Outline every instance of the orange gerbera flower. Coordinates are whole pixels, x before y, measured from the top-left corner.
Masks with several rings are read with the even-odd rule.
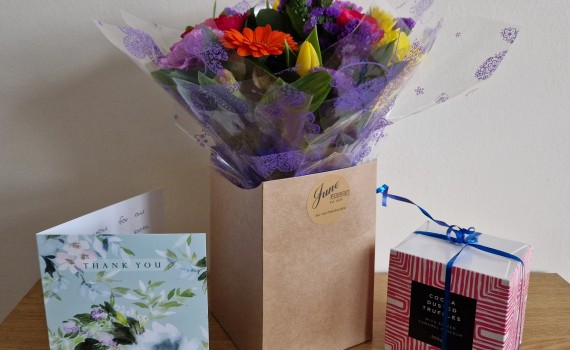
[[[298,50],[297,44],[289,34],[276,30],[272,30],[268,23],[265,27],[258,27],[253,30],[246,27],[241,33],[234,29],[228,30],[224,32],[223,45],[227,48],[232,49],[236,49],[238,54],[243,57],[252,56],[257,58],[270,55],[278,55],[282,54],[285,48],[285,40],[292,50]]]

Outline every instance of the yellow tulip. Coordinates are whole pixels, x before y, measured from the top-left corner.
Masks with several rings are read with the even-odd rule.
[[[275,10],[277,10],[280,3],[280,1],[278,0],[276,0],[273,4],[272,8]]]
[[[299,75],[303,77],[307,75],[313,69],[320,66],[319,58],[315,49],[311,43],[306,40],[301,46],[298,55],[296,65],[296,70]]]
[[[405,57],[409,53],[411,45],[409,38],[406,33],[400,31],[397,45],[396,54],[396,60],[398,61],[402,61]]]

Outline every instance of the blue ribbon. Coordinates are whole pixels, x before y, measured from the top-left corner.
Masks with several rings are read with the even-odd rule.
[[[382,194],[382,206],[387,206],[387,200],[388,198],[414,205],[428,218],[440,226],[448,227],[445,235],[432,232],[422,231],[416,231],[413,233],[448,241],[455,244],[464,244],[458,253],[451,258],[446,265],[445,283],[444,296],[441,349],[446,350],[448,337],[448,327],[449,309],[451,294],[452,268],[456,260],[466,247],[469,246],[480,250],[489,253],[514,260],[520,263],[522,267],[521,276],[521,294],[524,289],[525,277],[525,265],[522,259],[512,254],[492,248],[477,244],[480,233],[475,231],[475,227],[469,227],[468,229],[462,228],[456,225],[450,225],[443,221],[433,218],[426,210],[407,198],[394,195],[388,193],[389,186],[385,184],[376,189],[376,193]],[[518,340],[522,330],[522,294],[519,300],[519,313],[517,335]],[[520,349],[521,338],[518,343],[518,348]]]

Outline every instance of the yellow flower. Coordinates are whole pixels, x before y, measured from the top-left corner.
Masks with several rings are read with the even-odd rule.
[[[405,33],[398,28],[394,28],[396,22],[393,16],[389,13],[377,7],[373,7],[370,11],[370,16],[374,18],[377,22],[378,27],[384,31],[384,34],[382,38],[378,43],[379,47],[386,45],[394,41],[398,40],[396,52],[396,60],[399,61],[403,60],[405,56],[409,53],[411,44],[409,38],[406,33]]]
[[[315,49],[311,43],[306,40],[301,46],[297,59],[296,66],[296,70],[299,75],[303,77],[307,75],[313,69],[320,66],[319,58]]]
[[[380,8],[376,7],[372,7],[370,11],[370,16],[374,18],[377,21],[378,27],[386,32],[392,31],[392,29],[396,23],[393,16],[389,13],[380,9]]]
[[[409,38],[406,33],[402,32],[400,32],[396,51],[396,60],[398,61],[402,61],[405,57],[409,53],[411,45]]]
[[[280,1],[278,0],[276,0],[273,4],[272,8],[275,10],[277,10],[280,3]]]

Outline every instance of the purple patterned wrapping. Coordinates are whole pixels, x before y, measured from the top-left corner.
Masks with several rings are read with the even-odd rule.
[[[376,145],[384,136],[384,129],[398,119],[421,111],[470,89],[478,82],[489,78],[495,71],[518,34],[517,28],[486,20],[467,20],[444,22],[436,15],[435,0],[393,1],[402,28],[416,25],[409,38],[399,38],[392,43],[394,47],[384,52],[369,43],[375,40],[365,21],[354,24],[341,40],[323,51],[323,67],[314,69],[308,84],[287,83],[291,71],[285,70],[271,74],[244,57],[228,53],[219,43],[220,32],[200,25],[169,49],[174,54],[164,55],[169,51],[152,38],[172,37],[172,31],[125,15],[125,20],[154,33],[128,27],[116,27],[98,22],[99,28],[112,42],[154,77],[193,117],[193,122],[181,115],[177,120],[178,126],[211,152],[213,165],[237,186],[251,189],[264,181],[350,167],[377,158]],[[330,89],[324,101],[319,101],[314,92],[323,88]],[[243,1],[239,6],[247,7]]]

